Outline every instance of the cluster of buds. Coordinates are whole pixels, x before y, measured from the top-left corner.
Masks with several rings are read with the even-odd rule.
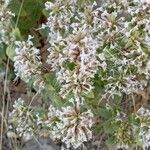
[[[44,88],[44,81],[43,81],[41,76],[42,72],[41,73],[42,64],[40,54],[40,50],[33,46],[33,42],[30,40],[34,37],[29,36],[27,41],[16,41],[15,43],[16,47],[15,52],[16,52],[16,56],[14,58],[14,66],[16,74],[16,76],[21,78],[23,80],[27,82],[31,79],[34,79],[34,85],[38,85],[40,88]]]
[[[10,29],[10,22],[12,18],[13,16],[14,18],[14,14],[10,11],[8,9],[6,4],[1,4],[0,2],[0,11],[1,9],[0,14],[0,43],[4,43],[8,45],[10,42],[9,36],[8,36]]]

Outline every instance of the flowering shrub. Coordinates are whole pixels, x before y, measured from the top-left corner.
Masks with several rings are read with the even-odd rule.
[[[125,149],[141,147],[146,150],[150,145],[150,140],[149,109],[144,106],[137,107],[136,96],[147,89],[149,87],[150,71],[150,63],[149,59],[150,53],[150,2],[145,0],[109,0],[100,6],[94,1],[68,0],[56,0],[54,1],[49,1],[45,3],[45,8],[42,12],[45,16],[45,21],[37,17],[41,22],[35,28],[37,29],[28,32],[34,36],[28,35],[23,36],[28,38],[26,41],[19,37],[27,30],[18,25],[17,34],[7,35],[10,25],[8,24],[13,14],[8,11],[2,11],[0,23],[0,27],[2,30],[2,35],[0,39],[2,43],[8,44],[7,39],[12,38],[15,54],[13,58],[15,75],[20,78],[28,84],[33,82],[33,88],[42,95],[45,100],[49,100],[43,107],[43,111],[40,112],[38,107],[33,109],[31,105],[29,106],[20,98],[16,101],[10,114],[10,120],[11,128],[15,128],[16,132],[20,137],[27,134],[42,136],[42,131],[46,130],[48,135],[55,140],[60,140],[66,144],[66,149],[72,147],[76,149],[80,147],[98,133],[102,132],[111,138],[105,139],[109,148],[111,142],[117,149],[121,148]],[[129,111],[125,111],[124,103],[128,103],[128,99],[131,99],[131,104],[133,101],[134,110]],[[24,6],[20,15],[24,17],[27,11]],[[12,8],[12,1],[8,7]],[[43,66],[48,66],[45,71]],[[3,9],[7,6],[2,5]]]

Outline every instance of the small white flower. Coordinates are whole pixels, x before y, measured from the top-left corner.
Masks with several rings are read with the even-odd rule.
[[[51,2],[46,2],[45,5],[46,10],[51,10],[52,8],[53,6],[54,8],[54,4]]]

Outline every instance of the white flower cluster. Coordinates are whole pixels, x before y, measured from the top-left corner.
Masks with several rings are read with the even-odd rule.
[[[10,0],[2,0],[2,2],[5,3],[3,4],[7,6],[9,4]]]
[[[44,29],[45,27],[49,27],[49,38],[53,44],[53,42],[55,42],[60,41],[62,38],[60,33],[63,29],[64,30],[69,32],[69,26],[68,26],[70,22],[71,17],[73,17],[73,13],[71,12],[72,8],[73,10],[76,3],[76,0],[71,0],[73,1],[67,0],[56,0],[54,3],[50,2],[46,2],[45,4],[46,10],[50,11],[49,16],[47,20],[48,20],[46,25],[43,25]]]
[[[73,146],[75,149],[92,138],[92,131],[90,130],[93,123],[93,113],[89,110],[86,112],[82,112],[80,106],[83,101],[82,94],[88,94],[94,88],[92,80],[93,80],[100,64],[99,59],[97,52],[97,48],[99,47],[99,43],[95,37],[96,29],[96,25],[98,25],[97,13],[93,10],[94,6],[87,6],[83,12],[80,12],[77,6],[76,1],[64,0],[58,0],[54,2],[56,3],[48,2],[46,4],[46,9],[50,11],[48,21],[46,25],[43,25],[43,28],[49,28],[49,37],[48,37],[50,46],[48,50],[49,54],[47,61],[51,66],[52,69],[56,74],[57,79],[61,85],[60,95],[64,98],[69,94],[74,94],[70,101],[73,103],[73,107],[69,106],[65,107],[60,111],[51,106],[47,115],[49,120],[42,121],[37,113],[37,124],[48,127],[51,132],[55,138],[62,140],[68,147]],[[14,59],[15,72],[22,80],[28,81],[32,78],[37,79],[41,74],[41,64],[42,66],[39,50],[33,46],[30,35],[26,42],[16,42],[16,56]],[[88,20],[86,19],[88,14]]]
[[[71,147],[72,146],[75,148],[77,148],[83,144],[83,142],[86,142],[92,138],[92,131],[90,130],[92,126],[93,122],[93,115],[91,111],[90,110],[86,111],[81,111],[80,108],[76,108],[75,106],[70,106],[64,107],[60,110],[57,109],[51,105],[49,108],[48,112],[44,115],[42,115],[47,117],[43,117],[39,115],[38,111],[29,108],[21,98],[19,98],[15,103],[13,106],[13,110],[10,114],[10,122],[16,130],[17,134],[21,137],[27,135],[39,134],[40,137],[41,131],[42,129],[46,129],[48,133],[48,135],[52,135],[53,140],[54,139],[59,139],[66,144],[67,148]]]
[[[112,95],[116,94],[120,95],[122,92],[127,94],[134,93],[138,92],[139,89],[142,90],[147,86],[149,77],[148,69],[149,65],[149,51],[150,47],[149,43],[150,35],[149,33],[150,29],[150,16],[149,18],[150,10],[149,3],[145,1],[145,2],[125,0],[120,1],[109,1],[99,8],[100,14],[100,26],[99,39],[100,43],[101,55],[103,55],[103,61],[104,65],[103,66],[100,74],[101,80],[105,82],[105,89],[106,87],[105,93],[108,93]]]
[[[95,30],[98,23],[98,18],[96,13],[97,11],[93,9],[94,5],[92,6],[86,6],[85,12],[80,12],[76,5],[76,1],[66,1],[58,0],[54,3],[48,2],[46,4],[46,9],[50,11],[47,24],[44,26],[50,29],[49,36],[49,40],[50,46],[48,50],[49,54],[47,62],[52,66],[52,71],[56,72],[57,79],[62,86],[60,91],[60,95],[64,98],[70,93],[77,95],[82,94],[87,94],[94,88],[92,84],[92,80],[97,72],[100,63],[97,56],[97,48],[100,46],[94,34],[96,32]],[[91,20],[87,20],[88,16]],[[92,26],[95,26],[93,29]]]
[[[69,100],[73,103],[73,107],[67,106],[69,107],[62,108],[62,111],[56,111],[55,113],[57,117],[53,117],[54,111],[48,116],[52,116],[49,123],[51,127],[51,120],[59,119],[58,123],[56,120],[53,130],[53,136],[57,138],[62,140],[68,147],[72,146],[76,148],[82,145],[82,143],[87,141],[92,138],[92,133],[90,129],[93,123],[92,122],[93,114],[89,111],[81,113],[80,110],[80,106],[85,99],[81,96],[90,93],[94,88],[92,79],[93,80],[97,72],[100,65],[97,49],[99,47],[99,43],[96,37],[96,33],[99,21],[98,16],[98,11],[94,9],[95,3],[89,5],[85,4],[81,10],[77,5],[77,1],[64,0],[56,0],[54,3],[48,2],[45,4],[46,8],[49,12],[48,20],[45,26],[43,24],[43,28],[49,28],[49,39],[48,37],[50,47],[48,49],[49,53],[47,61],[48,64],[51,65],[51,70],[56,73],[56,77],[59,82],[61,86],[60,93],[59,93],[63,98],[67,98],[69,94],[74,96]]]
[[[34,78],[34,85],[40,87],[40,88],[44,88],[44,81],[42,80],[41,73],[42,75],[41,68],[42,64],[41,60],[40,53],[39,49],[38,49],[33,46],[33,42],[30,40],[34,37],[29,36],[27,41],[16,41],[15,43],[16,47],[15,52],[16,52],[16,56],[14,58],[14,66],[16,74],[16,76],[21,78],[22,79],[27,82],[32,78]]]
[[[8,10],[7,5],[1,4],[0,5],[0,43],[4,43],[8,45],[10,42],[9,36],[8,36],[10,29],[10,22],[12,17],[14,17],[14,14],[10,11]]]
[[[9,118],[10,118],[9,120],[9,124],[13,124],[14,129],[15,128],[18,135],[19,136],[21,137],[29,134],[32,135],[35,128],[34,122],[35,124],[35,119],[33,115],[31,110],[29,110],[24,101],[20,98],[16,101],[15,102],[13,106],[13,111],[10,113]]]
[[[134,130],[134,126],[130,123],[127,120],[127,114],[126,114],[123,112],[119,110],[115,111],[117,112],[114,112],[115,116],[114,115],[114,119],[115,120],[111,121],[111,128],[113,128],[112,132],[112,136],[115,141],[114,143],[116,144],[117,149],[122,149],[126,150],[130,148],[135,144],[136,130]],[[112,112],[114,111],[112,107],[108,104],[106,106],[108,110]]]
[[[49,118],[46,122],[47,126],[53,127],[51,132],[53,136],[53,138],[59,139],[66,144],[67,148],[71,147],[72,146],[75,148],[77,148],[83,144],[83,142],[86,142],[92,138],[92,131],[90,130],[92,126],[93,122],[93,115],[90,110],[89,110],[85,112],[80,112],[82,111],[78,109],[73,106],[74,107],[70,106],[64,107],[63,106],[62,111],[58,110],[51,106],[49,109]]]
[[[122,92],[127,94],[139,92],[137,90],[142,90],[147,86],[147,82],[149,78],[148,63],[149,65],[148,58],[149,50],[150,46],[149,41],[150,36],[149,32],[150,23],[148,14],[150,13],[148,2],[134,1],[109,1],[99,8],[95,8],[96,4],[84,5],[84,11],[80,11],[76,6],[76,2],[72,1],[66,1],[58,0],[54,3],[48,2],[46,4],[46,9],[50,11],[47,24],[42,26],[49,28],[49,40],[50,46],[48,50],[49,54],[47,62],[51,65],[53,71],[55,71],[58,80],[62,86],[60,93],[64,99],[70,92],[77,95],[82,93],[86,94],[94,88],[92,82],[99,67],[101,67],[99,76],[101,80],[105,82],[105,94],[110,93],[108,94],[114,95],[116,94],[121,95]]]
[[[137,146],[143,147],[143,150],[148,150],[150,146],[150,110],[146,108],[142,107],[136,112],[135,116],[132,116],[132,118],[133,120],[129,122],[127,119],[127,115],[124,115],[124,117],[120,117],[118,120],[118,115],[114,122],[115,128],[116,128],[113,136],[116,138],[117,147],[119,148],[128,149],[132,147]]]
[[[69,92],[73,92],[76,95],[83,93],[87,94],[88,93],[95,87],[92,86],[92,82],[91,79],[93,79],[98,70],[99,62],[96,56],[96,50],[98,47],[97,41],[95,40],[83,30],[83,31],[76,32],[77,34],[72,36],[70,40],[68,39],[66,48],[64,51],[67,57],[67,60],[74,64],[75,66],[73,70],[66,69],[63,67],[61,67],[60,73],[56,73],[58,80],[60,80],[62,85],[62,90],[61,88],[60,94],[64,96],[65,97]],[[63,80],[63,76],[60,75],[64,73],[62,72],[68,72],[68,75],[67,73],[64,79]],[[77,43],[76,40],[79,40]]]
[[[143,107],[141,107],[137,112],[138,117],[139,117],[141,122],[140,127],[139,138],[140,136],[140,142],[141,140],[143,144],[143,148],[144,150],[148,150],[150,146],[150,110]]]

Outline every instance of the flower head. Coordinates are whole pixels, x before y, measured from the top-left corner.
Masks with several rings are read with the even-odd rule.
[[[78,109],[73,107],[67,106],[69,107],[65,107],[61,109],[63,110],[59,112],[60,116],[58,117],[60,122],[56,123],[56,127],[54,129],[53,133],[56,138],[59,138],[67,145],[68,149],[71,145],[75,148],[79,147],[84,142],[86,142],[92,138],[92,131],[90,130],[92,126],[93,122],[93,115],[90,110],[86,111],[87,112],[82,112]]]
[[[28,108],[24,101],[20,97],[17,101],[16,99],[14,106],[13,104],[13,111],[11,112],[9,117],[10,117],[9,123],[13,125],[16,130],[17,134],[21,137],[27,134],[28,134],[32,135],[34,131],[35,127],[34,123],[35,123],[36,120],[35,120],[34,116],[30,110]]]
[[[32,78],[35,78],[34,86],[35,85],[38,83],[41,87],[42,89],[44,86],[44,82],[41,77],[42,72],[41,71],[42,64],[40,54],[40,50],[33,46],[33,42],[30,40],[34,37],[29,36],[27,41],[26,42],[22,41],[17,41],[15,42],[16,46],[15,52],[16,50],[16,56],[14,58],[14,64],[16,75],[27,82]]]

